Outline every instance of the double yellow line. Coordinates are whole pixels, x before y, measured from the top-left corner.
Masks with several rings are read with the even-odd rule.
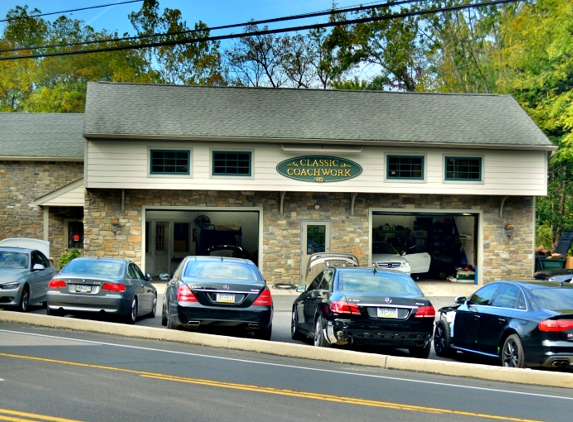
[[[427,407],[372,400],[367,400],[355,398],[316,393],[274,388],[201,379],[173,376],[114,367],[81,363],[65,361],[29,356],[0,353],[0,356],[75,366],[80,367],[114,371],[138,375],[145,378],[174,382],[187,383],[219,388],[223,388],[284,396],[355,405],[411,411],[474,417],[505,421],[528,422],[540,422],[534,420],[501,416],[447,409]],[[47,418],[44,420],[68,422],[68,419]],[[2,409],[0,409],[0,420],[2,420]],[[19,419],[5,419],[10,421]]]

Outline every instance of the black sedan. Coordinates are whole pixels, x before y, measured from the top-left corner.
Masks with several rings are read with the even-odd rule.
[[[162,316],[162,324],[171,329],[182,328],[196,330],[203,328],[228,328],[235,332],[251,332],[259,339],[270,340],[272,332],[273,302],[271,294],[261,273],[252,261],[240,258],[208,256],[189,256],[182,261],[167,286],[164,296]]]
[[[530,281],[523,282],[513,281],[497,281],[484,286],[467,299],[463,296],[456,299],[457,305],[440,309],[440,318],[436,325],[434,336],[434,346],[437,356],[452,356],[457,351],[469,352],[499,359],[504,367],[541,367],[552,368],[569,367],[573,362],[573,285],[569,283]]]
[[[47,296],[47,315],[64,315],[68,313],[92,313],[119,315],[125,322],[133,324],[139,315],[148,315],[155,318],[157,306],[157,290],[150,282],[151,276],[144,276],[139,267],[133,262],[123,259],[83,257],[73,259],[49,282]]]
[[[350,267],[334,267],[323,270],[308,286],[302,284],[296,289],[302,294],[293,302],[291,326],[292,339],[312,338],[316,347],[328,347],[332,345],[369,345],[409,349],[410,355],[414,357],[425,358],[429,357],[435,313],[435,309],[410,276],[402,272],[372,268]]]

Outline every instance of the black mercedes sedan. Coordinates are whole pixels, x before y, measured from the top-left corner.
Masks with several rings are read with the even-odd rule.
[[[573,363],[573,284],[560,282],[522,281],[500,281],[487,284],[468,298],[464,297],[455,298],[457,305],[441,308],[434,335],[434,346],[437,356],[453,356],[456,351],[470,352],[499,359],[503,366],[520,368],[531,367],[561,368],[568,367]]]
[[[302,293],[293,302],[291,324],[291,334],[293,339],[311,338],[317,347],[328,347],[332,345],[369,345],[409,349],[411,357],[428,358],[430,351],[435,313],[435,309],[410,276],[398,271],[359,267],[333,267],[324,269],[309,285],[299,285],[296,290]]]
[[[273,303],[271,293],[261,273],[252,261],[240,258],[211,256],[188,256],[181,263],[168,283],[163,299],[162,324],[170,329],[183,329],[196,330],[203,328],[229,328],[235,332],[251,332],[259,339],[270,340],[272,331]]]

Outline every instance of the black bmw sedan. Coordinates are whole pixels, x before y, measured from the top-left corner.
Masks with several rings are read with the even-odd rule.
[[[429,357],[435,313],[435,309],[410,276],[402,272],[359,267],[326,268],[307,286],[302,284],[296,289],[301,293],[293,303],[291,326],[292,339],[312,338],[315,346],[326,347],[333,345],[369,345],[409,349],[410,355],[414,357],[425,358]]]
[[[551,368],[570,367],[573,363],[573,284],[560,282],[522,281],[499,281],[487,284],[468,298],[460,297],[456,299],[457,305],[440,309],[440,318],[437,322],[434,337],[434,346],[437,356],[453,356],[456,351],[470,352],[499,359],[504,367],[544,367]]]
[[[183,329],[196,330],[203,328],[229,328],[235,332],[251,332],[259,339],[270,340],[272,331],[273,303],[271,293],[261,273],[252,261],[242,258],[210,256],[188,256],[181,263],[168,283],[163,299],[162,324],[170,329]]]

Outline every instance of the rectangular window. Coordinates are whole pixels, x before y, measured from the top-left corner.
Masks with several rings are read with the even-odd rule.
[[[151,150],[150,153],[151,158],[150,161],[150,170],[151,174],[165,174],[186,175],[190,175],[190,151],[185,151],[173,150],[169,151],[163,150]]]
[[[213,154],[213,168],[212,166],[213,175],[236,176],[251,176],[251,152],[222,152],[214,151]]]
[[[481,171],[482,158],[452,157],[445,157],[446,165],[445,180],[470,181],[481,181],[482,178]]]
[[[424,176],[424,157],[393,156],[387,156],[387,179],[408,179],[423,180]]]
[[[79,249],[83,249],[84,227],[83,222],[73,221],[69,221],[68,224],[68,248],[71,249],[75,248]]]

